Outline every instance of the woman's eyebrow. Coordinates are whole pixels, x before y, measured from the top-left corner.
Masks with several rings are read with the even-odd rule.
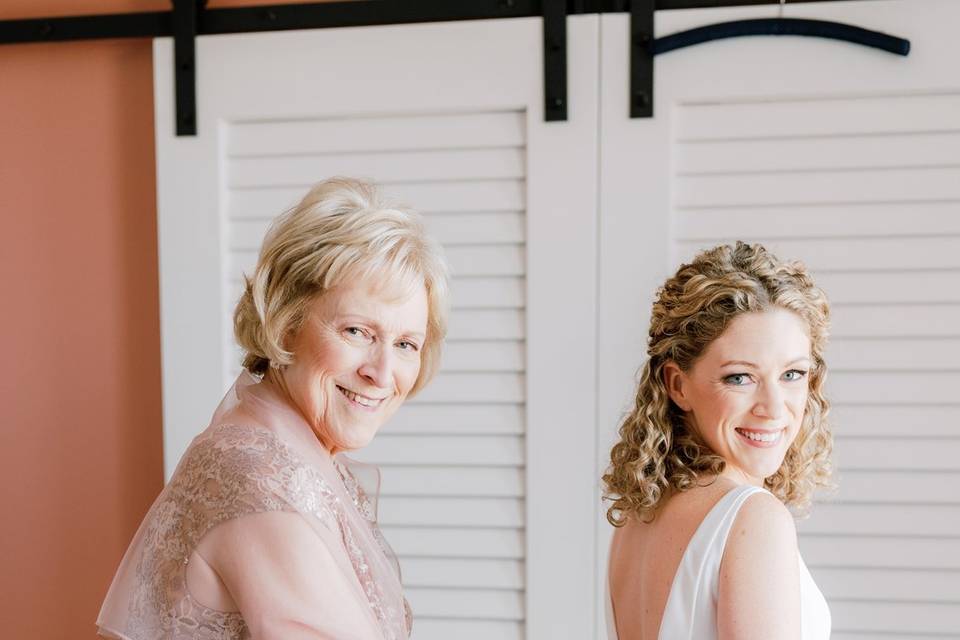
[[[755,368],[760,368],[757,364],[747,361],[737,360],[733,360],[722,363],[721,367],[733,365],[745,366]],[[801,362],[809,362],[810,360],[809,356],[800,356],[789,361],[785,366],[789,366]]]
[[[362,315],[351,313],[343,316],[343,321],[349,322],[352,321],[358,321],[373,327],[376,331],[381,332],[383,331],[384,327],[373,318]],[[417,330],[408,330],[404,331],[399,331],[398,334],[417,338],[421,340],[425,340],[425,333]]]
[[[732,365],[749,366],[747,367],[759,368],[756,364],[746,361],[734,360],[732,361],[728,361],[722,364],[721,367],[724,367]]]
[[[340,321],[347,322],[355,321],[372,326],[379,329],[379,324],[373,318],[359,314],[353,313],[347,313],[339,316]]]

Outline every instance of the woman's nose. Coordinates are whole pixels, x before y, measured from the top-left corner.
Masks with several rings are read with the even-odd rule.
[[[370,383],[378,388],[385,389],[391,386],[392,369],[393,367],[391,350],[381,343],[373,345],[368,351],[365,358],[358,371],[358,373]]]
[[[758,391],[758,396],[755,404],[753,408],[753,412],[755,416],[771,419],[778,419],[782,417],[784,413],[784,395],[778,384],[763,384]]]

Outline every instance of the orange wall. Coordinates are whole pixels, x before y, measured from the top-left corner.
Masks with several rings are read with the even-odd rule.
[[[0,633],[5,638],[54,640],[95,637],[95,618],[114,571],[141,518],[162,486],[161,392],[151,43],[145,39],[0,46],[0,345],[5,363],[0,372]],[[164,10],[171,6],[164,0],[2,0],[0,19],[109,12]],[[250,0],[211,2],[211,6],[251,4]]]
[[[41,639],[92,638],[99,604],[127,542],[162,484],[159,323],[152,102],[152,64],[150,44],[145,40],[0,46],[0,236],[3,240],[0,336],[8,365],[0,374],[3,417],[0,457],[2,521],[0,525],[0,619],[4,637]]]

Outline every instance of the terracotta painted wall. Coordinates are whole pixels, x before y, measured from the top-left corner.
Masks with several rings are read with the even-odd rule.
[[[0,374],[3,417],[0,451],[0,502],[4,510],[0,539],[4,566],[0,574],[0,624],[4,637],[42,639],[95,638],[95,615],[123,549],[162,484],[159,321],[152,100],[152,61],[150,45],[146,40],[0,46],[0,236],[3,244],[0,337],[8,364]],[[37,1],[30,10],[64,14],[64,8]],[[14,17],[8,2],[0,18]]]
[[[95,638],[95,616],[124,549],[162,485],[161,389],[151,42],[145,39],[0,46],[0,347],[5,365],[0,370],[0,633],[5,638],[40,640]],[[0,19],[107,12],[163,10],[170,6],[166,0],[4,0],[0,5]],[[251,0],[211,2],[210,6],[253,4]]]

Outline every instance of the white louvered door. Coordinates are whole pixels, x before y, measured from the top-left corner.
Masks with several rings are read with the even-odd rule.
[[[654,289],[679,263],[704,248],[739,239],[762,242],[782,257],[804,259],[833,302],[833,325],[828,386],[833,408],[839,494],[815,506],[811,519],[800,524],[800,544],[808,565],[831,605],[835,640],[960,638],[960,206],[960,40],[960,4],[952,0],[865,1],[787,5],[786,16],[833,19],[908,37],[914,46],[908,59],[847,44],[807,38],[745,38],[711,43],[663,55],[656,60],[655,119],[630,121],[626,116],[627,22],[625,16],[602,17],[601,237],[598,413],[601,433],[598,451],[603,462],[644,352],[645,330]],[[776,7],[657,12],[657,36],[728,19],[775,16]],[[599,536],[602,557],[609,528],[603,524]]]
[[[168,478],[190,438],[200,430],[239,368],[229,320],[243,274],[251,272],[268,221],[298,200],[316,180],[339,174],[373,178],[391,195],[423,212],[429,227],[444,245],[453,273],[450,334],[441,371],[433,384],[405,406],[358,457],[379,464],[384,472],[379,514],[385,534],[399,554],[407,594],[415,614],[414,639],[588,638],[593,629],[595,473],[594,469],[597,101],[598,16],[569,19],[569,121],[544,123],[541,20],[526,19],[208,37],[198,38],[198,137],[173,136],[172,42],[158,39],[155,52],[164,386],[164,442]]]

